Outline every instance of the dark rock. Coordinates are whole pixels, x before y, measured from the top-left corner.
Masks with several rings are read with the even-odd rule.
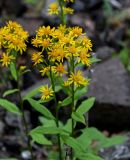
[[[125,129],[126,126],[126,128],[130,128],[130,78],[127,72],[122,64],[118,58],[114,58],[101,63],[94,68],[94,72],[92,76],[92,79],[91,84],[89,90],[88,96],[92,96],[96,97],[96,103],[95,107],[93,107],[90,113],[90,124],[98,127],[102,127],[104,129],[108,128],[111,129],[115,130],[117,129],[121,130],[121,128]]]
[[[96,53],[97,57],[98,58],[102,60],[106,60],[110,58],[111,58],[112,54],[114,53],[114,49],[110,47],[106,46],[102,46],[104,47],[101,47],[98,49]]]
[[[118,27],[113,28],[108,31],[108,34],[106,34],[106,40],[112,47],[117,48],[119,45],[120,47],[120,44],[123,39],[123,37],[125,33],[126,26],[124,24]]]
[[[11,15],[20,16],[23,14],[26,9],[25,5],[23,5],[22,0],[4,0],[3,3],[5,11],[6,9],[7,14]]]
[[[91,9],[99,7],[98,6],[102,4],[102,0],[81,0],[83,3],[84,1],[85,9]]]

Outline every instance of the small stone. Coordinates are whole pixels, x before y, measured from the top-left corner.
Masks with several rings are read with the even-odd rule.
[[[96,53],[97,57],[98,58],[102,60],[106,60],[110,58],[111,58],[112,54],[114,53],[114,49],[110,47],[106,46],[102,46],[104,47],[101,47],[98,49]]]
[[[31,159],[31,154],[27,149],[25,152],[24,150],[21,154],[21,156],[24,160],[28,160]]]

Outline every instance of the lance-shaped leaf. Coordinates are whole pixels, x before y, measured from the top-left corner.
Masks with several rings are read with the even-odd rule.
[[[89,111],[92,106],[94,105],[95,99],[96,98],[92,97],[82,102],[80,106],[77,108],[76,112],[81,115],[82,115]]]
[[[0,106],[1,106],[10,112],[17,114],[21,114],[21,113],[18,107],[13,103],[7,100],[3,99],[0,98]]]
[[[65,130],[64,130],[61,128],[56,127],[52,126],[47,127],[43,126],[40,126],[34,129],[30,132],[30,135],[33,135],[34,133],[39,134],[47,134],[54,135],[55,134],[68,135],[68,132]]]
[[[10,64],[10,68],[11,74],[15,81],[17,81],[18,78],[17,73],[16,67],[14,62],[11,62]]]
[[[31,98],[28,98],[27,100],[35,110],[39,112],[46,117],[50,119],[54,119],[55,121],[55,118],[49,110],[44,106],[37,101]]]
[[[20,89],[10,89],[12,90],[8,90],[4,92],[3,97],[5,97],[9,95],[13,94],[20,91],[18,90]]]
[[[52,142],[47,139],[44,135],[36,133],[32,133],[31,136],[34,142],[35,142],[42,145],[52,145]]]

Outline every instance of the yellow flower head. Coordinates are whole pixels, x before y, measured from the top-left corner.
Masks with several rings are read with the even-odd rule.
[[[25,42],[27,41],[29,34],[28,36],[28,32],[24,31],[24,30],[21,25],[16,22],[9,21],[6,26],[0,29],[0,47],[2,47],[6,49],[7,49],[8,53],[9,52],[13,51],[11,50],[16,51],[22,53],[26,50],[26,46]]]
[[[36,52],[38,53],[33,53],[32,56],[32,60],[34,63],[34,65],[41,64],[39,63],[43,62],[43,57],[42,52]]]
[[[59,13],[58,6],[58,5],[55,1],[53,4],[52,2],[49,6],[48,12],[50,15],[54,14],[58,14]]]
[[[15,30],[18,29],[16,30],[22,29],[22,26],[16,22],[10,21],[8,21],[7,24],[8,29],[11,30]]]
[[[91,40],[87,37],[84,37],[82,40],[82,42],[84,46],[85,47],[86,47],[88,51],[92,51],[92,44]]]
[[[60,76],[62,76],[62,75],[67,73],[66,69],[65,71],[65,66],[61,63],[59,64],[57,64],[57,66],[55,68],[56,73]]]
[[[8,45],[8,51],[10,51],[14,50],[21,53],[22,55],[23,51],[27,50],[26,49],[26,45],[25,42],[20,40],[20,39],[15,38],[17,37],[13,37],[10,41],[10,43]]]
[[[64,2],[72,2],[73,4],[74,0],[64,0]]]
[[[42,28],[41,26],[37,32],[37,36],[41,38],[44,36],[48,36],[52,34],[55,29],[56,28],[52,28],[52,30],[50,26],[44,27],[46,26],[42,26]]]
[[[87,86],[89,84],[89,80],[85,79],[86,78],[82,76],[82,71],[78,71],[75,73],[71,73],[70,77],[68,79],[68,83],[70,84],[75,83],[73,84],[77,87],[83,86]]]
[[[91,65],[90,54],[88,53],[86,48],[81,49],[81,52],[79,54],[78,64],[80,62],[82,62],[82,64],[84,64],[88,66],[90,66]]]
[[[9,55],[5,53],[3,53],[2,58],[1,57],[0,62],[2,62],[2,66],[9,67],[7,66],[11,64],[10,63],[16,58],[11,55]]]
[[[45,39],[41,40],[40,44],[41,42],[41,47],[46,48],[48,48],[49,47],[51,43],[50,39]]]
[[[38,47],[39,47],[39,46],[41,42],[41,40],[37,37],[35,38],[33,38],[32,41],[33,46]]]
[[[81,36],[82,34],[82,28],[75,26],[77,27],[73,27],[71,33],[73,34],[71,35],[78,37],[76,36]]]
[[[41,99],[46,100],[53,96],[53,91],[51,87],[49,88],[47,84],[46,86],[42,86],[40,89],[40,91],[42,94]]]
[[[74,10],[72,8],[68,7],[63,7],[63,10],[64,14],[73,14]]]

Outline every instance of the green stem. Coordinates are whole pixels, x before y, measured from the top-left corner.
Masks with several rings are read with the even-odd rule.
[[[72,84],[72,102],[71,115],[75,110],[74,96],[75,92],[74,91],[74,81]],[[74,66],[74,57],[72,54],[71,68],[72,66],[72,73],[76,72],[75,71]],[[72,137],[74,137],[74,121],[72,118]],[[73,149],[72,151],[71,160],[73,160]]]
[[[63,25],[66,25],[66,17],[63,11],[64,3],[64,1],[60,0],[58,0],[59,6],[60,6],[61,14],[61,21]]]
[[[54,98],[56,109],[56,124],[58,128],[59,126],[59,114],[58,116],[59,109],[57,101],[55,89],[55,85],[52,73],[51,66],[50,69],[50,76],[52,87],[54,94]],[[59,149],[59,160],[62,160],[62,150],[60,136],[61,135],[57,134],[58,143]]]
[[[28,134],[29,132],[28,126],[25,116],[24,112],[23,99],[22,99],[20,87],[19,82],[19,76],[17,72],[17,87],[19,91],[18,94],[20,103],[20,107],[22,114],[23,126],[24,124],[25,130],[25,134],[27,138],[27,141],[28,149],[30,152],[31,156],[31,160],[34,160],[34,158],[32,150],[31,140]]]

